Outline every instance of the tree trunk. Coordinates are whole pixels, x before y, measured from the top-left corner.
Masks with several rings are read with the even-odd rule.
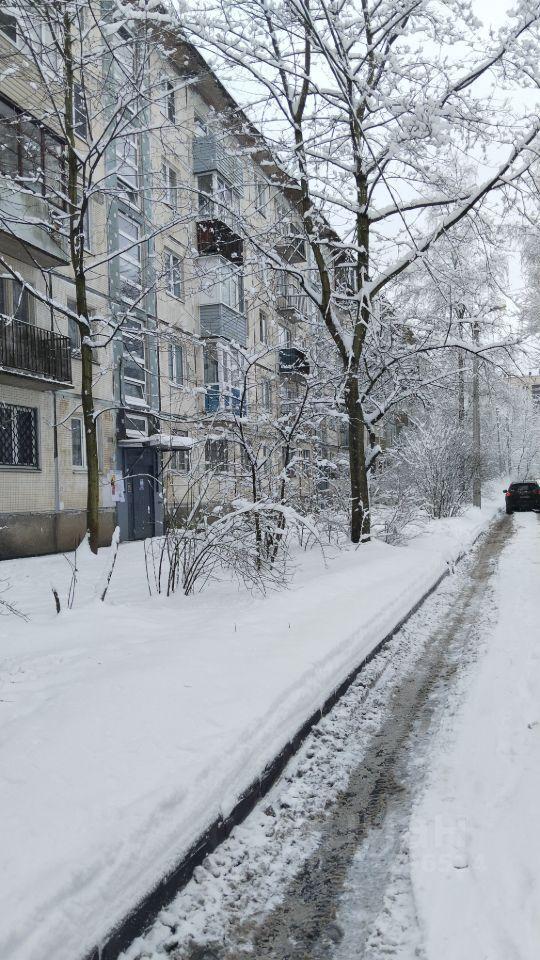
[[[97,553],[99,538],[99,468],[97,438],[97,426],[94,413],[94,408],[92,384],[92,347],[83,342],[81,347],[82,385],[82,406],[84,421],[87,473],[87,487],[86,524],[90,548],[93,553]]]
[[[349,425],[349,455],[351,494],[351,542],[356,543],[370,539],[369,489],[365,458],[364,426],[361,406],[359,400],[358,378],[356,374],[350,374],[347,383],[345,393],[345,403],[348,415]]]
[[[473,359],[473,384],[472,395],[473,419],[473,505],[477,507],[481,507],[481,436],[480,413],[479,380],[479,359],[476,353]],[[479,343],[479,327],[478,323],[473,323],[473,337],[477,347]]]
[[[72,29],[69,10],[64,13],[64,57],[65,77],[64,100],[64,118],[67,140],[66,146],[67,190],[69,205],[69,240],[71,264],[74,273],[79,332],[81,337],[81,401],[84,423],[87,483],[86,527],[91,551],[97,554],[99,538],[99,468],[97,442],[97,428],[93,397],[92,345],[89,341],[91,330],[87,298],[85,266],[84,222],[87,200],[79,183],[79,162],[76,146],[74,123],[74,90],[75,86]]]

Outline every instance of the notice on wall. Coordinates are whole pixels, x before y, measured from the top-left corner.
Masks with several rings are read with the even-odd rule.
[[[120,470],[116,470],[109,471],[103,484],[102,495],[102,500],[103,506],[113,505],[115,503],[121,503],[125,502],[125,498],[124,479]]]

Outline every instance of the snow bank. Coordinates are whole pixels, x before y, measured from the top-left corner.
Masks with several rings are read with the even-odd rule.
[[[392,547],[376,542],[335,556],[324,569],[319,553],[302,554],[291,589],[262,598],[249,596],[225,584],[216,584],[199,597],[148,598],[142,544],[122,545],[105,605],[95,600],[95,588],[108,564],[108,550],[96,559],[81,551],[75,607],[55,616],[50,584],[69,586],[70,571],[64,557],[3,562],[0,577],[11,581],[10,599],[30,620],[0,618],[0,715],[3,719],[0,741],[2,847],[0,957],[21,960],[76,960],[101,939],[165,874],[220,812],[227,814],[244,790],[339,683],[399,621],[498,511],[500,496],[481,511],[471,510],[459,519],[436,522],[407,547]]]
[[[540,793],[540,560],[538,552],[539,525],[528,515],[515,515],[513,521],[519,530],[504,549],[494,584],[495,623],[489,630],[479,664],[469,677],[457,715],[440,736],[427,792],[415,811],[411,825],[410,849],[415,897],[424,934],[427,960],[463,960],[469,958],[537,960],[540,948],[540,830],[537,822]]]

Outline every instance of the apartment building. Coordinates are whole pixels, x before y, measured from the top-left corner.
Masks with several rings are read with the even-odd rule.
[[[204,493],[211,500],[225,482],[231,497],[246,489],[246,446],[231,426],[241,412],[256,456],[279,461],[281,452],[271,428],[272,419],[297,401],[309,372],[314,315],[300,284],[276,268],[269,251],[304,270],[311,269],[304,244],[298,239],[295,187],[275,167],[259,133],[239,113],[238,107],[195,49],[167,41],[145,51],[146,94],[143,106],[132,107],[129,90],[138,98],[139,36],[128,24],[116,33],[116,50],[106,50],[73,108],[81,156],[91,133],[94,142],[115,120],[116,128],[100,158],[89,195],[85,263],[94,347],[93,388],[98,429],[101,543],[108,542],[117,523],[123,539],[141,539],[161,532],[168,516],[197,491],[204,468],[213,476]],[[74,278],[64,230],[64,146],[42,70],[37,71],[16,18],[2,14],[0,22],[0,256],[5,266],[0,284],[0,558],[74,548],[85,530],[86,474],[84,433],[81,411],[80,332],[76,322],[58,308],[65,304],[73,314]],[[125,102],[121,114],[109,92],[121,86]],[[324,429],[322,443],[326,452],[338,444]],[[299,454],[308,459],[315,451],[306,440]]]

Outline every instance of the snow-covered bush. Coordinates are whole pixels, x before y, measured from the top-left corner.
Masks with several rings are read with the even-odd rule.
[[[469,438],[451,412],[434,410],[423,422],[416,422],[402,432],[399,444],[393,454],[394,463],[400,474],[400,497],[413,495],[419,510],[424,510],[429,517],[434,518],[457,516],[470,499],[472,483],[472,460]]]

